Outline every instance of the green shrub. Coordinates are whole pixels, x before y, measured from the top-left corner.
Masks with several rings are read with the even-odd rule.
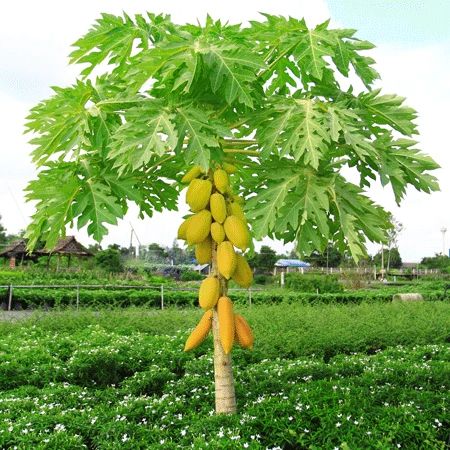
[[[182,272],[180,277],[180,281],[193,281],[202,280],[206,277],[204,275],[196,271],[188,270]]]
[[[318,275],[294,273],[287,273],[285,279],[286,287],[293,290],[300,292],[331,293],[343,291],[343,286],[339,283],[339,279],[337,275]]]
[[[258,285],[265,285],[274,284],[277,280],[275,276],[264,274],[256,274],[254,277],[254,283]]]
[[[145,371],[137,372],[132,376],[123,381],[122,387],[122,391],[127,394],[138,395],[158,395],[162,394],[164,388],[168,382],[173,380],[176,378],[174,373],[164,367],[154,365],[149,367]]]

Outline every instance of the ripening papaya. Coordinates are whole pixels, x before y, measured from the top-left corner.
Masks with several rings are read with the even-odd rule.
[[[222,165],[224,170],[228,173],[226,174],[232,174],[236,173],[237,169],[236,166],[230,163],[224,162]]]
[[[189,220],[191,216],[187,218],[186,218],[181,224],[178,229],[177,238],[178,239],[186,240],[186,232],[189,225]]]
[[[239,248],[243,251],[247,248],[249,244],[250,236],[247,228],[243,221],[235,215],[232,215],[227,217],[224,223],[224,227],[225,233],[227,237],[235,247]]]
[[[225,354],[229,354],[232,348],[235,334],[235,319],[233,310],[233,306],[232,302],[230,298],[226,296],[223,296],[219,298],[217,305],[217,310],[219,326],[219,332],[220,340]]]
[[[216,222],[222,224],[227,216],[227,209],[225,199],[223,195],[219,193],[213,193],[210,198],[210,208],[212,216]]]
[[[245,201],[243,198],[238,195],[232,195],[232,200],[236,203],[241,204],[239,205],[244,205]]]
[[[213,176],[214,182],[216,188],[220,193],[224,194],[228,191],[229,187],[229,184],[228,175],[226,171],[222,169],[216,169],[214,172]]]
[[[196,259],[199,264],[206,264],[211,262],[212,254],[212,241],[210,236],[208,236],[205,240],[195,245],[195,255]]]
[[[213,222],[211,226],[211,235],[213,240],[218,244],[222,243],[224,241],[225,237],[225,232],[223,227],[220,223],[214,222]]]
[[[185,344],[184,351],[188,351],[193,349],[200,345],[205,339],[209,333],[211,329],[212,325],[213,311],[210,309],[204,313],[202,317],[197,325],[188,338]]]
[[[232,278],[238,285],[244,288],[249,288],[253,281],[253,272],[248,263],[245,257],[239,254],[236,254],[236,267],[234,272]]]
[[[199,293],[199,303],[201,307],[205,310],[211,309],[216,305],[219,298],[220,288],[220,284],[218,278],[213,276],[209,276],[203,280],[200,286]]]
[[[197,244],[205,240],[208,236],[210,232],[211,224],[212,220],[210,211],[206,210],[203,210],[190,217],[186,230],[186,239],[189,245]]]
[[[217,250],[217,264],[218,270],[221,275],[228,280],[233,274],[236,268],[236,263],[237,261],[235,252],[232,243],[229,241],[225,241],[218,245]]]
[[[246,320],[240,315],[236,314],[235,317],[235,339],[240,346],[247,349],[252,349],[254,344],[254,339],[252,331]]]
[[[189,183],[194,179],[198,177],[202,174],[203,171],[201,167],[199,166],[194,166],[182,177],[181,182],[185,184]]]
[[[242,206],[238,203],[233,201],[228,203],[227,210],[227,214],[231,216],[232,215],[234,215],[241,219],[244,223],[248,223],[244,212]]]
[[[186,193],[186,202],[194,213],[203,210],[207,206],[209,202],[212,189],[212,183],[208,180],[195,179],[190,182],[188,189]]]

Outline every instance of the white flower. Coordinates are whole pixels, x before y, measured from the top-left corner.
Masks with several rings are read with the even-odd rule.
[[[339,422],[337,422],[336,425],[337,428],[341,427],[342,424]]]
[[[126,434],[125,433],[122,437],[122,442],[126,442],[130,439],[128,435]]]
[[[54,428],[55,431],[57,432],[61,432],[66,430],[65,426],[62,424],[56,424]]]
[[[224,437],[224,433],[223,430],[220,430],[218,433],[218,437],[220,438]]]
[[[243,446],[244,448],[248,448],[249,446],[249,444],[248,443],[244,443]]]
[[[181,429],[181,435],[184,436],[185,436],[187,432],[186,431],[184,428],[182,431]]]

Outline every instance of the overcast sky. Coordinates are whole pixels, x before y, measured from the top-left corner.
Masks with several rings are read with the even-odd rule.
[[[399,240],[401,256],[407,261],[419,261],[421,257],[442,251],[442,236],[440,229],[444,226],[449,228],[446,243],[450,243],[450,154],[447,136],[450,98],[450,34],[448,23],[450,16],[450,2],[446,0],[370,0],[284,0],[210,1],[154,0],[150,1],[84,0],[59,2],[46,0],[35,2],[17,0],[2,4],[2,26],[0,30],[0,162],[0,212],[3,224],[11,234],[25,228],[33,209],[32,205],[24,203],[23,188],[36,173],[29,156],[31,148],[23,134],[24,120],[28,110],[40,100],[50,95],[49,86],[71,84],[77,73],[76,67],[69,67],[67,58],[71,44],[88,29],[101,12],[120,14],[123,9],[129,14],[147,11],[170,13],[176,22],[193,22],[209,13],[214,17],[239,22],[258,18],[258,11],[306,18],[310,26],[332,17],[333,25],[358,29],[358,37],[370,40],[378,46],[371,55],[376,59],[382,79],[379,85],[385,93],[393,92],[406,97],[408,104],[419,111],[420,147],[443,167],[435,173],[441,183],[441,192],[427,195],[410,190],[400,209],[396,207],[390,189],[374,188],[369,193],[372,198],[389,210],[405,227]],[[131,221],[143,244],[157,242],[166,245],[171,244],[186,206],[180,203],[180,213],[163,213],[142,221],[137,219],[137,211],[133,208],[119,226],[110,228],[110,233],[102,244],[117,243],[128,246]],[[279,243],[269,242],[271,246],[282,252],[283,246]],[[82,231],[79,236],[84,243],[92,242]],[[378,248],[370,245],[369,250],[373,254]]]

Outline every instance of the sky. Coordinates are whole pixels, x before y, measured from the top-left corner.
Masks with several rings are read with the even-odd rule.
[[[431,256],[442,251],[443,244],[441,228],[447,227],[446,249],[450,242],[450,153],[445,133],[448,127],[448,118],[450,67],[450,31],[448,24],[450,17],[450,2],[446,0],[294,0],[205,1],[157,0],[148,1],[86,0],[60,2],[47,0],[36,2],[17,0],[2,5],[2,26],[0,30],[0,198],[1,221],[10,234],[26,227],[34,206],[24,201],[23,188],[37,174],[30,158],[31,147],[23,133],[25,118],[30,108],[51,94],[50,85],[64,86],[72,83],[77,75],[77,67],[68,65],[69,46],[86,32],[101,12],[120,14],[124,9],[128,14],[141,13],[146,11],[170,13],[177,23],[194,22],[207,14],[234,22],[243,22],[260,17],[258,11],[305,18],[310,27],[331,17],[333,26],[358,29],[357,37],[371,41],[377,46],[370,55],[377,61],[377,70],[382,75],[378,85],[386,93],[395,93],[407,97],[407,104],[418,111],[419,144],[423,151],[433,157],[442,167],[436,172],[442,191],[428,195],[410,189],[400,208],[396,207],[390,188],[372,187],[368,193],[376,201],[391,212],[405,226],[399,238],[399,248],[404,261],[417,262],[424,256]],[[132,223],[142,244],[157,242],[164,245],[171,245],[182,216],[188,211],[184,202],[180,201],[180,211],[157,214],[151,219],[138,220],[136,209],[132,207],[124,220],[110,230],[102,245],[117,243],[128,247]],[[264,244],[269,244],[279,252],[288,251],[293,247],[265,239]],[[85,245],[93,242],[83,230],[76,234]],[[379,246],[369,245],[369,252],[374,254]]]

